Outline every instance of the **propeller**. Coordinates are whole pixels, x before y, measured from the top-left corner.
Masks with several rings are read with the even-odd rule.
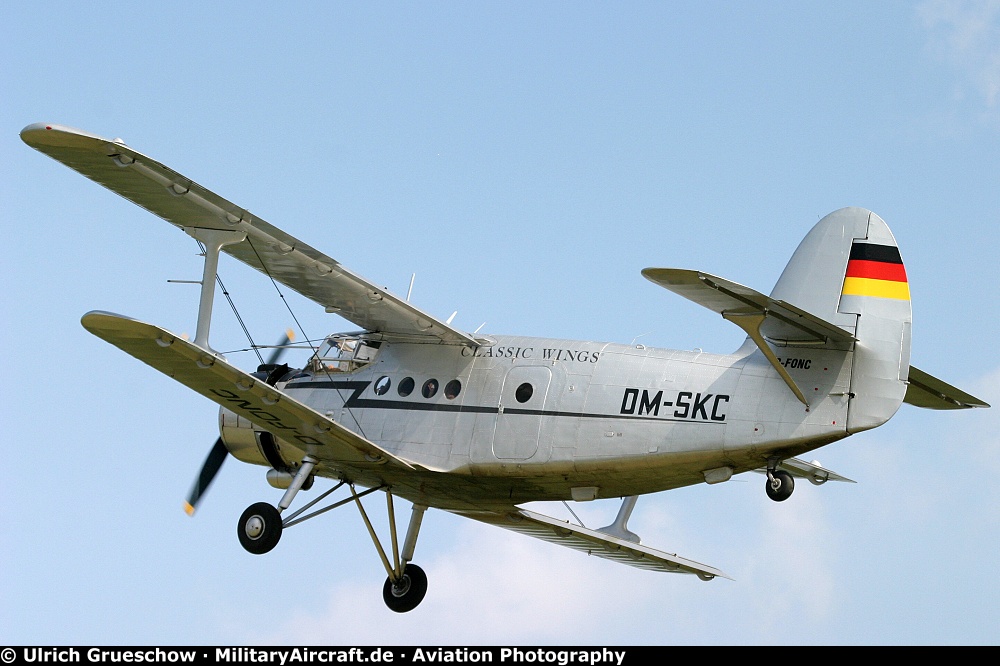
[[[193,516],[200,500],[205,494],[227,457],[228,451],[221,436],[214,443],[184,504],[184,510],[189,516]],[[294,332],[289,328],[273,350],[265,365],[275,365],[285,350],[287,344],[294,339]]]

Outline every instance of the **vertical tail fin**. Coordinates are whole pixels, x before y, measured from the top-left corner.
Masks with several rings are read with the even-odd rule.
[[[880,426],[895,414],[905,395],[908,375],[912,318],[908,282],[896,241],[885,222],[876,214],[861,208],[844,208],[828,215],[818,222],[799,245],[771,293],[772,298],[790,303],[853,333],[858,340],[854,350],[847,428],[850,433]]]

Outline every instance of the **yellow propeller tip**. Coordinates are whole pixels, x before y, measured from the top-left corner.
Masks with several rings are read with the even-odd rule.
[[[190,503],[186,502],[185,501],[184,507],[185,513],[189,516],[193,516],[195,512],[195,508]]]
[[[290,342],[295,340],[295,335],[294,331],[290,328],[286,330],[286,334]]]

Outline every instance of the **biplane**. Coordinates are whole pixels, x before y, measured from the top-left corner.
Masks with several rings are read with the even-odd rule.
[[[261,501],[244,510],[237,523],[238,540],[249,553],[263,554],[276,547],[284,530],[339,506],[354,504],[359,511],[387,573],[382,598],[393,612],[412,611],[426,595],[427,577],[413,561],[421,521],[428,507],[449,512],[639,568],[692,575],[705,580],[728,576],[719,569],[645,545],[627,524],[639,496],[702,483],[719,484],[745,472],[761,472],[766,493],[775,502],[789,499],[797,479],[817,484],[850,480],[801,455],[887,422],[903,403],[944,410],[990,406],[910,364],[911,304],[906,272],[893,234],[879,215],[859,207],[842,208],[824,217],[804,237],[769,295],[696,269],[645,268],[643,277],[712,311],[746,332],[745,342],[733,353],[719,354],[605,342],[467,332],[415,306],[257,216],[118,140],[52,124],[31,124],[19,134],[25,143],[173,224],[202,245],[204,262],[194,340],[122,315],[93,310],[81,318],[86,330],[220,405],[219,432],[185,505],[191,514],[227,456],[266,468],[266,481],[285,492],[276,506]],[[304,367],[291,367],[274,357],[247,372],[210,346],[210,331],[219,260],[222,253],[247,264],[360,329],[330,335],[314,346]],[[616,520],[599,530],[541,514],[523,505],[543,501],[581,502],[621,498]],[[385,496],[390,542],[380,540],[361,499],[380,490]],[[294,512],[289,510],[301,490],[309,490],[318,476],[333,486]],[[412,503],[409,521],[400,541],[394,511],[394,496]],[[327,499],[342,487],[345,498]]]

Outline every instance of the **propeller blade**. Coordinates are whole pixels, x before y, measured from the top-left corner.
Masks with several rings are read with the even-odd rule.
[[[286,330],[282,340],[278,342],[275,349],[273,349],[271,355],[266,362],[266,364],[272,365],[277,363],[279,359],[285,350],[285,346],[294,340],[294,331],[290,328]]]
[[[204,463],[197,479],[185,504],[185,511],[189,516],[193,516],[200,498],[204,495],[228,455],[228,451],[220,436],[216,441]]]
[[[226,459],[228,451],[221,437],[219,437],[208,454],[195,483],[184,506],[185,512],[190,516],[194,516],[198,503],[209,487]],[[285,346],[295,339],[293,329],[287,329],[282,339],[273,350],[266,364],[275,365],[285,350]]]

